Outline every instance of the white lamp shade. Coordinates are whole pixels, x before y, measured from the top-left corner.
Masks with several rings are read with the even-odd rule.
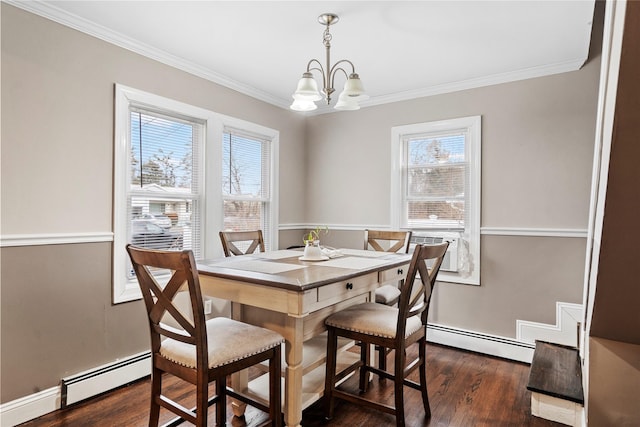
[[[317,84],[311,73],[307,72],[303,74],[303,77],[299,81],[296,90],[293,95],[295,100],[308,101],[317,101],[323,99],[318,90]]]
[[[347,94],[346,96],[344,90],[339,96],[338,101],[334,107],[335,109],[340,110],[356,110],[361,109],[356,98],[349,97]]]
[[[347,81],[345,82],[344,89],[342,93],[351,98],[357,98],[360,102],[360,100],[364,100],[370,97],[364,93],[364,88],[358,74],[354,73],[349,76]]]
[[[290,109],[297,111],[311,111],[317,109],[317,105],[312,101],[305,100],[301,99],[295,99],[294,97],[294,102],[290,105]]]

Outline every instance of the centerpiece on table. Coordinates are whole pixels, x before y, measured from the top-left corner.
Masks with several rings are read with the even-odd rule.
[[[303,257],[300,259],[307,260],[322,260],[329,259],[322,252],[320,245],[320,235],[323,231],[326,235],[328,232],[328,226],[316,226],[315,228],[304,234],[303,241],[305,245]]]

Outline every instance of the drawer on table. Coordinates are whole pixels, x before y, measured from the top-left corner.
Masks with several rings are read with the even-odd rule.
[[[380,278],[379,276],[379,281],[381,284],[392,281],[397,281],[401,280],[405,278],[408,272],[409,267],[409,263],[403,265],[382,271],[379,272]]]
[[[377,273],[371,273],[364,276],[357,277],[347,280],[324,286],[318,288],[318,301],[323,301],[336,298],[340,300],[354,296],[367,291],[371,286],[373,284],[377,283],[378,279]]]

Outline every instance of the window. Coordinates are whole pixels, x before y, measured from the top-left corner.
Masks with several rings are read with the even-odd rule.
[[[439,275],[439,280],[473,284],[479,284],[480,196],[480,156],[481,122],[479,116],[394,127],[392,131],[392,227],[413,230],[413,243],[433,243],[444,240],[450,241],[450,247]]]
[[[270,247],[271,237],[269,232],[270,196],[270,155],[271,151],[269,138],[261,135],[253,135],[239,129],[225,129],[223,137],[222,191],[224,203],[224,231],[246,231],[262,229],[266,247]]]
[[[130,115],[129,125],[130,157],[129,165],[131,170],[127,192],[127,208],[126,219],[128,227],[127,241],[135,245],[151,249],[174,250],[191,249],[196,257],[200,257],[202,250],[200,242],[200,223],[201,185],[198,167],[203,139],[203,123],[193,119],[189,120],[164,115],[131,105],[129,109]]]
[[[278,131],[116,84],[116,104],[114,181],[113,302],[118,303],[140,298],[141,294],[124,247],[129,243],[153,249],[173,250],[192,249],[196,258],[223,256],[217,233],[231,223],[235,226],[262,228],[272,247],[277,247],[277,203],[276,180],[278,145]],[[164,272],[156,272],[156,276],[161,283]]]

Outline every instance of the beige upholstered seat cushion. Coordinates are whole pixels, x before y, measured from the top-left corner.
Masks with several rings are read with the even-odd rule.
[[[273,331],[236,321],[231,319],[219,317],[211,319],[206,322],[208,341],[208,352],[209,368],[215,368],[261,352],[279,345],[284,341],[282,336]],[[196,368],[196,346],[167,338],[161,344],[160,352],[162,356],[181,365]]]
[[[398,309],[396,308],[377,303],[364,303],[349,307],[328,317],[325,321],[326,325],[370,335],[388,338],[395,338],[396,334],[398,315]],[[407,319],[405,338],[417,331],[423,326],[419,317],[415,316]]]
[[[378,303],[388,305],[394,305],[399,299],[401,292],[397,286],[391,285],[385,285],[376,289],[375,294],[375,302]]]

